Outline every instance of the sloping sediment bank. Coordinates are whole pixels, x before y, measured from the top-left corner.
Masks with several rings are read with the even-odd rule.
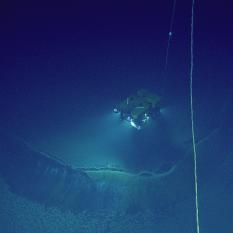
[[[168,172],[157,174],[146,171],[135,173],[113,168],[74,168],[55,158],[46,154],[37,151],[21,141],[16,140],[9,137],[1,136],[0,153],[0,171],[1,175],[9,187],[11,191],[31,200],[44,204],[46,206],[54,206],[63,210],[68,210],[75,213],[86,210],[96,211],[100,210],[124,212],[151,211],[155,212],[167,208],[188,198],[193,197],[194,193],[193,176],[193,164],[192,151],[188,152],[184,159],[172,167]],[[226,156],[230,154],[232,147],[225,148],[224,154],[219,155],[222,149],[218,142],[227,136],[225,129],[218,129],[203,140],[199,142],[197,146],[199,155],[198,161],[199,167],[199,174],[203,175],[201,181],[202,184],[208,177],[206,170],[206,166],[210,172],[223,163]]]

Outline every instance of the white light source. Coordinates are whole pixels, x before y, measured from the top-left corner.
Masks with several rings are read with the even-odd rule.
[[[118,113],[118,111],[115,107],[113,111],[116,113]]]
[[[142,127],[137,125],[133,122],[132,118],[130,122],[131,126],[132,126],[137,129],[140,130],[141,128]]]

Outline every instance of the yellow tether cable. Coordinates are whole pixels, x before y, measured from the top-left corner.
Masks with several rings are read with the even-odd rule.
[[[200,233],[199,216],[198,196],[198,185],[197,166],[197,159],[196,146],[195,139],[194,120],[193,101],[193,54],[194,32],[194,12],[195,0],[192,0],[192,4],[191,21],[191,54],[190,73],[190,102],[191,114],[192,138],[194,165],[194,169],[195,187],[195,193],[196,221],[197,233]]]

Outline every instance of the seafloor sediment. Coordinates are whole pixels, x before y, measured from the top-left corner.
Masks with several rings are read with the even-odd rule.
[[[174,229],[178,232],[187,233],[195,233],[195,218],[194,199],[188,199],[159,214],[154,214],[149,211],[142,211],[135,214],[119,214],[107,212],[93,212],[83,211],[78,214],[74,214],[69,211],[62,211],[58,208],[52,207],[47,208],[43,205],[29,200],[11,192],[1,177],[0,182],[0,233],[80,233],[164,233],[173,233]],[[210,232],[215,232],[228,233],[231,226],[233,204],[231,200],[233,193],[233,157],[229,156],[215,172],[200,191],[199,196],[201,228],[203,233]]]

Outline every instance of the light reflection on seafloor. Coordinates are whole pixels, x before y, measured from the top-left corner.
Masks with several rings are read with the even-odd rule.
[[[173,109],[169,107],[161,110],[161,116],[157,119],[148,121],[142,130],[139,131],[130,126],[130,122],[122,120],[115,114],[111,111],[98,116],[87,116],[81,123],[71,128],[66,132],[60,131],[54,132],[49,132],[51,140],[40,145],[39,139],[35,142],[31,141],[30,143],[42,151],[55,155],[67,163],[77,167],[116,167],[121,169],[137,171],[143,170],[156,171],[160,167],[162,162],[169,162],[171,159],[173,164],[178,159],[183,157],[177,153],[184,153],[182,145],[185,140],[187,135],[183,129],[182,133],[179,129],[185,123],[185,119],[179,123],[175,116],[178,112],[177,108]]]

